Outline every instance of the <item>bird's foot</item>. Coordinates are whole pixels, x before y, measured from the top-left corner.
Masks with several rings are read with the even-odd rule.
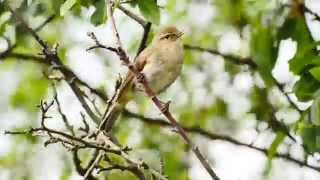
[[[164,102],[160,101],[162,108],[161,106],[160,110],[162,113],[166,113],[169,109],[169,108],[171,101]]]
[[[136,76],[137,81],[140,83],[144,83],[146,80],[146,79],[145,75],[141,72]]]

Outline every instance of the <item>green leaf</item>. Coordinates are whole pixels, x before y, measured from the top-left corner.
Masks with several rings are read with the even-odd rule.
[[[310,122],[311,122],[315,125],[320,126],[320,98],[319,93],[320,91],[317,91],[316,96],[317,96],[313,102],[311,107],[309,108],[310,110],[309,114]]]
[[[309,32],[304,16],[297,16],[291,17],[293,16],[288,16],[288,17],[280,28],[278,32],[278,38],[279,40],[291,38],[296,41],[297,41],[298,45],[298,50],[313,42],[313,40]]]
[[[64,16],[67,11],[69,11],[69,9],[71,9],[77,2],[77,0],[67,0],[61,5],[60,10],[60,15],[63,16]]]
[[[286,136],[282,131],[278,131],[275,138],[270,146],[268,150],[268,160],[271,161],[277,151],[278,146],[279,146]]]
[[[315,107],[310,107],[308,110],[304,111],[299,122],[297,126],[297,132],[301,135],[303,142],[303,144],[306,149],[308,153],[319,152],[320,152],[320,129],[319,122],[315,122],[313,118],[315,117],[316,114],[318,121],[319,119],[319,113],[315,114],[313,111],[315,110],[312,108],[317,108],[317,112],[319,112],[319,103],[317,102],[318,103],[311,105]]]
[[[90,6],[92,2],[87,0],[78,0],[78,1],[81,6],[88,7]]]
[[[268,99],[268,89],[264,88],[260,88],[256,86],[255,85],[252,89],[251,98],[252,107],[250,111],[250,112],[255,113],[257,120],[262,121],[268,122],[271,118],[272,111],[273,111],[269,104]]]
[[[318,54],[313,50],[319,43],[317,42],[315,43],[311,36],[309,31],[304,17],[302,16],[289,16],[285,21],[281,27],[278,32],[278,38],[279,40],[291,38],[296,41],[298,46],[297,51],[297,52],[294,58],[289,61],[290,69],[290,70],[296,74],[300,74],[304,72],[305,69],[310,69],[311,65],[316,64],[320,65],[320,57],[316,55]]]
[[[5,12],[1,14],[0,19],[0,35],[4,32],[7,24],[11,16],[11,13],[7,12]]]
[[[309,70],[309,71],[313,77],[319,81],[320,81],[320,66],[316,66],[318,67],[315,67]]]
[[[107,15],[106,11],[107,9],[105,7],[105,0],[97,0],[94,4],[94,5],[96,9],[92,16],[91,17],[91,23],[95,25],[96,26],[103,24],[106,20],[107,19]]]
[[[257,64],[259,73],[265,82],[267,86],[271,86],[273,83],[273,78],[271,73],[277,57],[277,49],[273,46],[274,44],[274,38],[270,27],[263,27],[259,24],[253,31],[250,45],[251,47],[253,61]]]
[[[301,76],[300,80],[296,82],[293,88],[293,90],[299,101],[308,101],[314,98],[314,95],[316,92],[320,87],[320,83],[308,73]]]
[[[157,5],[157,1],[155,0],[139,0],[138,2],[138,6],[140,11],[145,18],[149,21],[153,23],[158,25],[160,22],[160,10],[158,6]]]
[[[315,53],[313,49],[317,47],[320,43],[318,42],[313,42],[299,49],[294,58],[289,61],[289,66],[291,71],[296,74],[300,74],[305,72],[305,70],[307,70],[315,65],[320,65],[320,56],[319,56]]]
[[[289,61],[289,66],[291,71],[296,74],[298,75],[302,73],[303,73],[309,69],[313,66],[316,65],[320,65],[320,57],[316,55],[313,54],[313,52],[309,52],[311,51],[304,53],[298,52],[298,53],[294,58]]]
[[[61,5],[65,2],[62,0],[53,0],[55,1],[50,1],[50,3],[48,7],[50,9],[55,13],[59,14],[60,13],[60,9]]]
[[[277,151],[277,150],[279,146],[282,142],[286,136],[283,132],[279,131],[278,131],[275,138],[274,139],[270,146],[268,150],[268,159],[266,169],[264,173],[265,174],[269,173],[271,169],[272,164],[272,160]]]

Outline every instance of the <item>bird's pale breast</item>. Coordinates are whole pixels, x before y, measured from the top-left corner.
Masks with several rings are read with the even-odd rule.
[[[155,53],[151,54],[149,58],[148,57],[148,62],[145,66],[142,71],[145,75],[148,81],[150,86],[154,92],[159,93],[164,90],[176,80],[180,73],[182,67],[183,57],[183,50],[182,43],[179,41],[175,42],[172,42],[172,44],[160,47]]]

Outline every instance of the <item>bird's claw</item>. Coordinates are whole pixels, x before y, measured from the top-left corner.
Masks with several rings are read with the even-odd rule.
[[[141,71],[136,77],[138,82],[141,83],[145,82],[145,76]]]
[[[167,101],[169,102],[160,102],[162,106],[160,110],[161,110],[162,113],[164,113],[168,111],[169,109],[169,108],[171,101]]]

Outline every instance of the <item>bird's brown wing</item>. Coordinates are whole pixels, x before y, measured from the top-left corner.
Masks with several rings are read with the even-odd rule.
[[[113,100],[115,101],[112,106],[109,110],[101,125],[99,126],[105,126],[105,129],[110,129],[117,118],[127,103],[132,99],[134,95],[133,91],[134,83],[134,74],[130,71],[128,71],[128,72],[118,91],[118,93],[115,99]],[[141,71],[144,67],[146,63],[148,58],[151,54],[152,51],[148,48],[143,51],[135,58],[134,63],[138,70]]]
[[[129,92],[133,92],[131,90],[134,86],[134,82],[133,80],[135,76],[132,71],[128,71],[128,72],[124,80],[121,85],[118,98],[119,102],[126,104],[131,98],[132,94]],[[149,47],[145,49],[135,58],[134,63],[136,67],[139,71],[142,71],[144,67],[147,62],[148,58],[151,54],[152,52],[151,47]]]

